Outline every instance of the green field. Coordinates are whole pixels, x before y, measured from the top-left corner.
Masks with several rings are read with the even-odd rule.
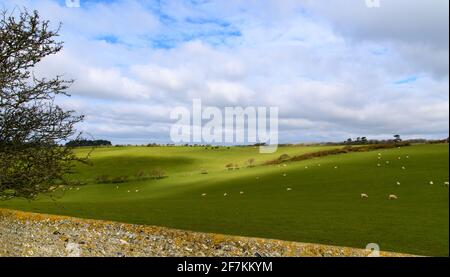
[[[245,167],[245,161],[254,157],[257,165],[286,153],[290,155],[307,153],[330,148],[326,147],[281,147],[276,154],[259,154],[256,147],[238,147],[211,149],[200,147],[127,147],[97,148],[92,155],[93,166],[80,165],[72,178],[85,181],[87,185],[56,192],[65,195],[55,200],[43,195],[37,201],[13,200],[0,202],[0,207],[30,211],[133,223],[164,226],[190,230],[347,246],[363,248],[370,242],[378,243],[382,250],[434,256],[449,256],[449,192],[444,183],[448,181],[448,144],[420,145],[377,151],[337,155],[278,165]],[[158,167],[164,169],[169,177],[159,180],[132,178],[139,171],[149,171]],[[132,180],[123,184],[96,184],[96,177],[103,174],[114,176],[129,176]],[[227,163],[237,163],[242,166],[240,170],[229,171],[224,168]],[[387,200],[389,194],[397,195],[399,200]],[[369,199],[361,199],[360,193],[368,193]],[[80,149],[80,156],[88,150]],[[208,170],[208,174],[201,174],[201,170]]]

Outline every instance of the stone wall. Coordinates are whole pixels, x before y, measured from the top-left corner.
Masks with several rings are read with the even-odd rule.
[[[95,220],[88,220],[68,217],[29,213],[0,209],[0,256],[143,256],[269,256],[273,257],[284,256],[369,256],[369,251],[359,249],[263,239],[232,236],[185,231],[159,227],[137,225]],[[406,256],[401,254],[381,252],[380,256]]]

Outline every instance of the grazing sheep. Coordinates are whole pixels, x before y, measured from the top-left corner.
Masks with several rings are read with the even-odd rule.
[[[378,152],[378,156],[381,156],[383,154],[379,153]]]
[[[305,166],[305,169],[308,169],[308,166]]]
[[[292,188],[288,188],[285,190],[290,191],[292,190]]]
[[[338,169],[338,166],[333,167],[336,169]]]
[[[318,164],[319,168],[321,165],[322,164]]]
[[[284,164],[283,163],[283,167],[286,167],[288,165]]]
[[[226,193],[224,193],[224,197],[228,196],[228,194]]]
[[[364,193],[361,193],[361,197],[362,199],[367,198],[368,198],[368,195]]]
[[[444,186],[448,188],[449,186],[449,182],[444,182]]]
[[[130,193],[130,190],[126,191],[129,193]]]
[[[202,197],[206,197],[206,195],[208,194],[204,193],[203,192]]]
[[[378,159],[381,160],[381,157],[379,155]]]
[[[402,157],[398,157],[399,161],[401,158]]]
[[[404,166],[402,166],[402,170],[406,170],[406,167]]]
[[[386,164],[389,164],[390,162],[391,161],[386,161]]]
[[[242,191],[240,191],[240,194],[243,195],[245,193]]]
[[[135,190],[136,193],[140,192],[138,191],[140,190]]]
[[[388,199],[391,200],[396,200],[399,198],[395,195],[391,194],[392,195],[389,195]]]
[[[288,175],[285,173],[284,172],[283,177],[286,177]]]
[[[119,189],[119,186],[116,186],[116,189]]]
[[[432,181],[430,181],[429,184],[432,185],[435,183]]]
[[[402,184],[398,181],[397,180],[397,185],[401,185]]]
[[[406,158],[409,159],[409,156],[407,154]]]

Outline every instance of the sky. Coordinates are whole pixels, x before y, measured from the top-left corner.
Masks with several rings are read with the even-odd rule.
[[[49,77],[61,74],[76,81],[69,90],[71,97],[58,99],[59,105],[85,115],[87,119],[76,128],[95,139],[107,139],[117,144],[170,143],[170,129],[174,121],[170,119],[170,112],[178,106],[191,108],[193,98],[199,98],[205,106],[229,107],[238,106],[275,106],[279,108],[279,141],[283,143],[337,141],[363,136],[376,139],[391,138],[393,134],[400,134],[404,138],[447,138],[449,131],[449,0],[378,0],[378,7],[369,7],[365,0],[144,0],[81,0],[78,8],[68,8],[64,0],[0,0],[0,8],[13,9],[37,9],[43,18],[50,20],[55,27],[61,21],[60,39],[65,42],[65,48],[59,54],[46,58],[35,70],[36,75]]]

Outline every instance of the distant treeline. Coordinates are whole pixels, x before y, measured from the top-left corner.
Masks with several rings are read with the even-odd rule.
[[[112,144],[110,141],[104,140],[94,140],[81,139],[77,140],[73,140],[66,143],[66,146],[73,147],[77,147],[96,146],[112,146]]]

